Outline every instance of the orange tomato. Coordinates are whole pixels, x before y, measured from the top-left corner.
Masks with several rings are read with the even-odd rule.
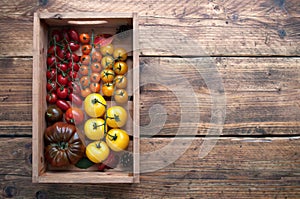
[[[88,44],[86,44],[82,46],[81,49],[83,54],[88,55],[90,54],[92,50],[92,46]]]
[[[81,65],[83,66],[80,66],[79,73],[83,76],[88,75],[89,71],[89,67],[85,65]]]
[[[101,77],[100,73],[91,73],[90,79],[92,81],[90,82],[99,83],[101,79]]]
[[[102,58],[102,56],[100,52],[95,51],[95,52],[92,53],[92,61],[95,62],[100,62]]]
[[[92,93],[89,87],[85,87],[87,88],[81,89],[81,96],[85,98],[86,97],[90,94]]]
[[[110,83],[106,83],[102,85],[102,94],[105,96],[111,97],[112,96],[114,92],[114,88],[113,83],[109,82]]]
[[[83,34],[80,34],[79,38],[81,43],[84,44],[88,44],[90,42],[90,38],[89,34],[85,33],[81,33]]]
[[[85,55],[85,54],[81,56],[80,60],[83,65],[89,65],[90,61],[90,56],[89,55]]]
[[[82,87],[86,87],[89,86],[90,82],[90,78],[87,76],[82,76],[80,79],[80,83]]]
[[[101,64],[99,62],[95,62],[91,64],[91,68],[92,72],[96,72],[100,73],[102,69]]]
[[[93,82],[92,84],[91,82],[89,89],[90,87],[91,92],[95,93],[99,93],[100,91],[100,84],[98,83]]]

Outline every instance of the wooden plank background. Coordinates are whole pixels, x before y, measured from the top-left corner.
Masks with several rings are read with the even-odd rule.
[[[219,0],[155,1],[149,0],[101,1],[93,0],[71,1],[55,0],[18,0],[14,1],[2,0],[0,6],[0,151],[2,155],[0,159],[0,198],[121,198],[163,198],[300,198],[300,157],[299,153],[300,123],[300,11],[300,4],[298,0],[225,1]],[[174,138],[191,144],[184,154],[172,164],[155,172],[141,174],[141,184],[131,185],[54,185],[50,184],[38,185],[31,183],[31,157],[32,57],[33,13],[38,10],[53,12],[93,11],[100,12],[139,12],[139,17],[141,82],[145,84],[141,88],[140,111],[142,130],[141,152],[154,151],[168,144],[178,132],[180,121],[180,102],[170,88],[175,88],[180,93],[184,94],[187,107],[195,106],[192,97],[197,100],[198,111],[190,114],[200,114],[200,122],[184,121],[184,128],[197,127],[195,134],[180,132],[181,137]],[[224,87],[226,98],[226,116],[223,132],[216,145],[204,159],[198,157],[201,144],[207,139],[206,135],[210,125],[212,100],[208,85],[193,65],[211,63],[219,72]],[[166,120],[164,124],[155,123],[155,119],[151,115],[151,109],[157,105],[164,108],[162,115]],[[154,70],[160,79],[177,78],[167,86],[156,83],[146,84],[154,79],[150,76]],[[185,92],[184,84],[187,80],[194,92],[193,96]],[[171,50],[167,47],[175,44],[179,47]],[[146,161],[142,164],[156,164],[156,162]],[[200,69],[201,74],[205,75],[206,71]]]

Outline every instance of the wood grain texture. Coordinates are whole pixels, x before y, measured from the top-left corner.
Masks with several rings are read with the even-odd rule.
[[[198,127],[197,135],[206,135],[211,119],[211,108],[213,104],[211,93],[207,84],[213,83],[204,79],[209,75],[206,66],[213,66],[218,69],[224,87],[226,99],[226,117],[223,135],[268,135],[299,134],[300,126],[300,99],[299,95],[300,81],[300,73],[298,69],[300,59],[296,58],[227,58],[223,57],[194,59],[190,58],[158,58],[150,57],[141,59],[140,69],[141,93],[140,103],[141,135],[145,136],[158,135],[173,135],[177,134],[182,115],[180,111],[189,112],[200,115],[200,122],[196,124],[190,121],[183,122],[184,128],[189,129]],[[18,58],[10,59],[0,59],[0,93],[1,103],[0,124],[1,134],[31,134],[31,101],[32,59]],[[156,122],[158,118],[166,119],[165,123]],[[156,114],[152,114],[159,106],[165,108],[157,110]],[[177,99],[176,93],[184,97]],[[11,69],[6,71],[7,64]]]
[[[0,26],[2,30],[0,34],[1,51],[0,56],[32,56],[32,29],[33,13],[38,10],[42,10],[52,12],[81,12],[86,11],[97,12],[101,11],[110,12],[135,12],[139,13],[140,37],[140,53],[143,55],[190,55],[201,56],[214,55],[218,56],[222,55],[265,56],[273,55],[292,56],[297,56],[300,54],[299,43],[300,39],[299,28],[299,2],[296,0],[288,1],[270,0],[245,2],[241,0],[237,1],[179,1],[175,2],[170,0],[166,1],[154,2],[145,0],[136,2],[131,0],[121,1],[68,1],[68,4],[60,0],[55,0],[51,1],[40,1],[45,3],[45,5],[34,3],[32,1],[4,2],[0,3],[0,7],[3,14],[0,17]],[[165,46],[169,45],[174,46],[180,46],[175,51]]]
[[[145,173],[141,173],[141,183],[132,185],[120,184],[109,185],[105,184],[98,186],[89,184],[77,186],[69,184],[61,185],[47,184],[43,185],[31,183],[31,138],[0,138],[1,145],[0,152],[7,155],[0,158],[1,175],[0,176],[0,187],[2,191],[2,197],[11,194],[13,198],[34,198],[36,194],[40,197],[47,195],[50,198],[146,198],[160,198],[164,197],[193,198],[283,198],[300,198],[299,185],[299,180],[300,164],[299,159],[300,141],[299,137],[285,138],[246,139],[234,138],[225,138],[219,139],[217,143],[207,156],[203,158],[198,157],[199,151],[205,139],[197,138],[184,138],[182,144],[177,146],[175,150],[188,148],[183,155],[179,157],[176,161],[166,167],[155,172]],[[152,152],[169,144],[171,139],[167,138],[153,138],[149,139],[142,139],[141,144],[141,155],[143,156],[148,152]],[[157,163],[148,158],[143,164],[152,165]],[[171,154],[165,154],[160,161],[164,161]]]

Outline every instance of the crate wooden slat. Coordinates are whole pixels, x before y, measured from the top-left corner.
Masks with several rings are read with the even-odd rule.
[[[33,47],[33,67],[32,116],[33,123],[32,124],[33,137],[32,142],[32,181],[36,183],[139,183],[139,94],[138,90],[139,84],[139,53],[137,52],[138,46],[138,30],[137,13],[55,13],[41,12],[34,14]],[[63,171],[55,170],[48,166],[44,158],[44,146],[43,135],[46,128],[46,123],[44,116],[47,106],[45,98],[46,94],[46,55],[48,46],[48,33],[53,29],[64,26],[75,28],[79,33],[87,30],[102,31],[101,33],[108,33],[113,34],[120,25],[126,25],[131,24],[133,28],[131,38],[126,42],[115,46],[123,47],[127,50],[130,57],[126,63],[129,63],[128,88],[128,93],[132,100],[125,105],[129,113],[128,123],[125,127],[132,139],[128,150],[133,152],[133,166],[132,170],[120,169],[121,168],[112,169],[106,172],[98,172],[93,169],[82,170],[69,168]],[[73,24],[69,24],[70,21],[80,21],[79,25]],[[106,23],[100,24],[93,24],[93,21],[103,21]],[[108,104],[114,104],[114,102],[108,101]],[[82,25],[82,22],[87,23]]]

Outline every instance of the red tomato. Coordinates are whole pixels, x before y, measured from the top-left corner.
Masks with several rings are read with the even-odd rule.
[[[48,57],[47,58],[47,66],[50,67],[55,67],[55,63],[58,62],[58,58],[53,55]]]
[[[73,53],[67,52],[65,57],[66,57],[67,60],[72,61],[73,58],[73,62],[78,62],[80,58],[79,57],[76,53],[72,52]]]
[[[50,68],[52,69],[47,70],[46,75],[47,79],[50,80],[56,80],[56,77],[57,73],[55,68]]]
[[[71,79],[72,80],[73,80],[79,77],[78,73],[75,71],[69,71],[68,75]]]
[[[50,104],[55,104],[57,101],[57,96],[53,91],[52,93],[48,93],[46,97],[46,101]]]
[[[66,99],[68,95],[68,89],[65,87],[63,86],[59,88],[58,87],[56,91],[58,98],[62,99]]]
[[[70,92],[71,93],[80,94],[81,93],[81,89],[78,83],[76,82],[70,81],[68,84],[68,88]]]
[[[56,106],[58,107],[65,112],[66,111],[70,108],[70,105],[64,100],[58,99],[56,102]]]
[[[80,47],[81,46],[77,43],[73,41],[70,41],[68,44],[71,50],[71,51],[75,51],[79,49]]]
[[[63,73],[64,74],[59,74],[57,77],[57,81],[60,85],[65,86],[69,83],[68,76],[67,75]]]
[[[76,63],[74,62],[73,64],[72,61],[69,61],[67,65],[70,71],[71,70],[78,72],[80,68],[80,66]]]
[[[60,31],[58,30],[53,30],[51,34],[51,38],[56,40],[56,42],[58,42],[62,40],[62,36]]]
[[[65,61],[64,60],[66,52],[65,49],[61,49],[59,48],[56,53],[57,58],[61,61]]]
[[[84,114],[82,110],[78,108],[74,107],[72,107],[68,109],[65,114],[65,121],[68,123],[77,125],[81,124],[84,120]]]
[[[58,63],[60,64],[57,64],[58,69],[59,67],[60,72],[67,72],[68,68],[68,66],[67,65],[63,63]]]
[[[69,29],[71,30],[68,30],[68,35],[70,39],[70,40],[74,41],[79,42],[79,36],[77,31],[73,29]]]
[[[51,80],[50,79],[47,83],[46,87],[47,89],[47,91],[52,91],[56,90],[57,86],[56,82]]]
[[[78,105],[76,106],[81,106],[82,104],[82,100],[79,96],[74,93],[70,93],[68,97],[72,103],[73,104]]]
[[[63,29],[62,31],[62,35],[63,39],[67,40],[65,41],[70,41],[70,38],[66,29]]]

